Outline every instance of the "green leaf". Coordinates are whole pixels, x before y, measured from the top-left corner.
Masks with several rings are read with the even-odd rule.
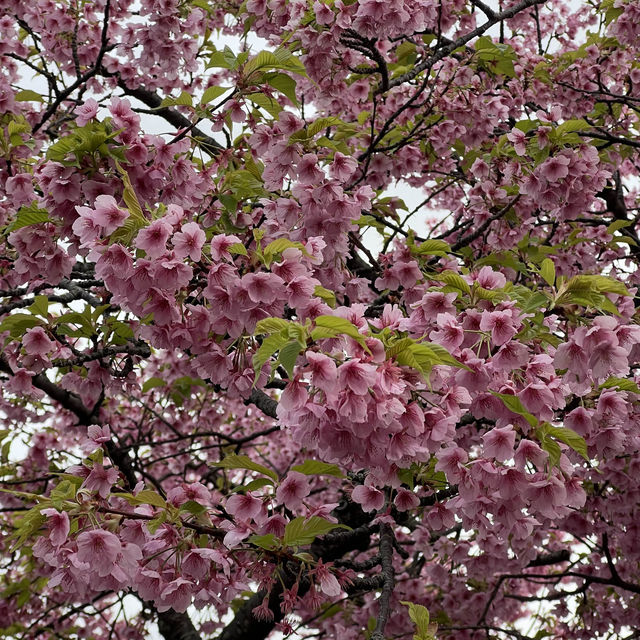
[[[278,480],[278,475],[272,470],[262,465],[255,462],[245,455],[230,454],[219,462],[210,465],[214,467],[229,469],[243,469],[253,471],[269,477],[276,481]]]
[[[623,228],[625,228],[634,224],[634,222],[630,220],[616,220],[610,224],[607,228],[607,234],[612,235],[617,231]]]
[[[228,252],[233,255],[238,255],[249,256],[246,247],[241,243],[234,243],[227,248]]]
[[[289,341],[288,336],[282,332],[272,334],[265,338],[257,351],[253,357],[253,366],[255,373],[255,379],[256,381],[264,365],[274,354],[285,346]]]
[[[290,322],[280,318],[268,318],[258,321],[254,333],[257,335],[274,333],[289,329]]]
[[[399,602],[409,608],[409,617],[416,626],[416,633],[413,637],[414,640],[435,640],[435,633],[438,625],[430,623],[430,617],[428,609],[422,605],[406,601],[401,601]]]
[[[267,79],[268,84],[276,89],[290,100],[294,105],[298,104],[296,93],[296,88],[297,84],[294,78],[284,73],[277,73],[275,74],[270,74]]]
[[[136,495],[128,493],[117,493],[116,496],[124,499],[132,505],[148,504],[149,505],[161,508],[166,508],[166,502],[162,497],[162,496],[155,491],[151,490],[142,490]]]
[[[335,293],[325,288],[320,285],[317,285],[314,290],[314,296],[321,298],[322,300],[332,308],[335,308],[336,304],[336,300]]]
[[[227,194],[220,194],[218,197],[219,200],[225,208],[228,211],[233,214],[237,211],[238,201],[237,199]]]
[[[46,318],[48,313],[48,297],[44,295],[38,295],[34,297],[34,302],[28,308],[29,311],[34,314]]]
[[[617,388],[622,391],[628,392],[632,392],[640,395],[640,388],[637,383],[632,380],[623,378],[615,377],[610,377],[599,386],[600,390],[604,389]]]
[[[549,454],[549,466],[554,467],[558,464],[562,452],[557,442],[551,438],[546,434],[544,434],[539,437],[541,448]]]
[[[21,338],[27,330],[37,326],[42,326],[44,322],[31,314],[19,313],[15,313],[5,318],[0,324],[0,334],[8,330],[12,338]]]
[[[548,431],[548,435],[568,445],[572,449],[581,455],[587,462],[589,459],[586,442],[583,437],[571,429],[564,427],[551,427]]]
[[[428,255],[443,256],[451,252],[451,248],[449,244],[443,240],[431,239],[432,240],[427,240],[412,248],[412,253],[419,255]]]
[[[344,123],[341,119],[331,116],[327,117],[321,117],[316,120],[306,128],[294,133],[290,136],[290,140],[293,141],[302,140],[313,137],[319,133],[331,127],[339,125]]]
[[[237,65],[237,61],[235,56],[229,47],[225,46],[225,50],[221,51],[214,50],[210,56],[206,68],[210,68],[215,67],[229,69],[235,69]]]
[[[116,166],[121,176],[124,186],[123,199],[129,211],[131,217],[142,224],[146,224],[146,220],[134,189],[133,189],[128,172],[122,166],[119,162],[116,162]]]
[[[405,338],[392,345],[387,351],[387,357],[395,357],[398,364],[411,367],[415,369],[421,373],[427,380],[434,366],[442,365],[468,369],[468,368],[453,357],[449,353],[443,346],[432,343],[417,343],[413,340],[409,338]]]
[[[252,480],[245,485],[236,487],[232,490],[235,492],[246,492],[255,491],[265,487],[266,486],[274,486],[274,481],[269,478],[257,478]]]
[[[156,377],[151,377],[144,382],[142,386],[142,393],[146,393],[154,388],[166,386],[166,382],[162,378]]]
[[[211,86],[205,90],[200,101],[201,104],[207,104],[211,102],[229,90],[228,87],[215,86]]]
[[[246,98],[259,108],[263,109],[273,117],[277,119],[280,113],[283,109],[281,105],[273,98],[263,93],[253,93],[247,95]]]
[[[272,69],[279,69],[295,73],[302,75],[306,75],[305,68],[301,61],[285,48],[280,47],[274,51],[262,51],[246,63],[243,70],[246,78],[256,71],[264,71]]]
[[[26,89],[17,92],[13,98],[17,101],[27,101],[44,102],[44,99],[42,95],[30,89]]]
[[[555,266],[552,260],[546,257],[542,262],[540,268],[540,274],[545,281],[549,286],[554,286],[556,274],[555,270]]]
[[[30,205],[20,207],[17,212],[16,218],[12,224],[8,227],[8,231],[14,231],[24,227],[51,221],[48,212],[44,209],[39,208],[35,202]]]
[[[191,107],[193,104],[193,99],[192,95],[185,91],[182,91],[179,97],[169,96],[163,99],[159,107],[183,106],[187,106]]]
[[[358,341],[361,346],[366,347],[364,336],[360,333],[355,325],[346,319],[335,316],[324,315],[318,316],[315,320],[316,329],[312,330],[311,337],[314,340],[336,337],[340,335],[346,335]]]
[[[501,399],[505,406],[511,411],[525,418],[533,428],[538,425],[538,420],[535,416],[528,412],[518,397],[510,394],[504,394],[493,391],[490,391],[491,394]]]
[[[337,528],[350,529],[345,525],[336,524],[318,516],[313,516],[307,519],[303,517],[298,517],[288,523],[285,528],[284,544],[291,547],[311,544],[318,536],[323,535]]]
[[[189,500],[180,506],[179,510],[190,513],[194,515],[199,515],[205,512],[207,509],[205,506],[193,500]]]
[[[302,243],[289,240],[285,238],[279,238],[269,243],[264,249],[263,252],[265,264],[268,268],[276,255],[280,254],[287,249],[292,248],[298,249],[308,256],[309,255]]]
[[[337,465],[309,459],[300,464],[293,466],[291,470],[307,475],[328,475],[340,478],[344,477],[344,474],[342,473]]]
[[[470,287],[468,283],[464,280],[462,276],[452,271],[445,271],[435,277],[439,280],[459,290],[464,293],[470,293]]]
[[[280,350],[278,358],[278,362],[284,367],[290,379],[293,378],[293,372],[296,361],[300,353],[306,346],[295,340],[289,342],[283,347]]]
[[[276,549],[278,546],[278,541],[274,534],[270,533],[265,535],[253,535],[248,538],[248,542],[256,546],[270,551]]]

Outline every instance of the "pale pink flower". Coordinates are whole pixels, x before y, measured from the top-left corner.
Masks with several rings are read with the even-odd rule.
[[[448,313],[439,313],[436,320],[439,330],[431,331],[429,335],[430,340],[444,347],[449,351],[453,351],[463,343],[464,339],[464,333],[463,329],[454,316]]]
[[[483,266],[475,276],[475,280],[479,286],[490,290],[503,288],[506,284],[506,278],[502,273],[495,271],[489,266]]]
[[[548,182],[556,182],[568,176],[568,166],[570,163],[570,159],[565,156],[555,156],[547,159],[539,168],[540,173]]]
[[[336,151],[329,170],[331,177],[341,181],[345,181],[348,180],[357,168],[358,164],[357,160],[355,158],[349,157],[337,151]],[[327,11],[333,18],[333,13],[326,5],[322,5]],[[316,5],[321,3],[316,3]]]
[[[621,347],[608,340],[603,340],[597,344],[590,354],[589,361],[589,366],[592,370],[593,377],[600,379],[607,377],[609,375],[626,376],[629,372],[629,365],[627,355],[627,351]]]
[[[46,508],[41,510],[41,513],[47,517],[47,525],[49,530],[48,539],[54,547],[59,547],[67,541],[70,529],[70,523],[68,515],[65,511],[61,512],[53,508]]]
[[[145,227],[138,232],[135,242],[135,246],[139,249],[144,250],[150,258],[157,258],[164,254],[166,250],[166,244],[171,232],[171,226],[161,219],[153,221],[149,226]]]
[[[281,483],[276,492],[276,499],[288,508],[293,511],[300,507],[304,498],[310,494],[310,488],[308,478],[302,473],[294,471],[290,471]]]
[[[341,594],[342,589],[335,575],[329,570],[329,565],[322,564],[322,561],[319,561],[314,571],[315,581],[320,586],[320,590],[328,596],[331,597],[337,597]]]
[[[278,276],[272,273],[254,272],[246,275],[242,278],[242,282],[251,301],[255,303],[260,303],[269,304],[280,298],[285,298],[286,292],[284,281]]]
[[[321,170],[317,168],[318,158],[315,154],[304,154],[301,159],[298,161],[296,169],[297,170],[298,180],[301,184],[315,184],[321,182],[324,178],[324,174]]]
[[[94,215],[94,221],[103,229],[104,235],[109,235],[122,225],[129,216],[129,211],[119,208],[116,201],[111,195],[99,195],[96,199],[94,205],[95,210]]]
[[[22,339],[22,344],[26,352],[30,355],[35,355],[42,356],[47,354],[53,349],[54,343],[50,340],[42,327],[36,326],[26,331]]]
[[[196,222],[189,222],[182,227],[181,230],[173,235],[172,242],[176,258],[182,259],[188,256],[195,262],[199,261],[201,257],[201,251],[206,238],[206,234]]]
[[[180,613],[184,613],[191,603],[193,592],[193,583],[183,578],[176,578],[165,586],[161,594],[161,603],[156,603],[156,607],[159,612],[163,612],[172,609]]]
[[[526,154],[526,134],[522,131],[514,127],[511,132],[507,134],[507,139],[513,143],[515,151],[518,156],[522,156]]]
[[[308,367],[311,374],[311,381],[314,386],[329,394],[334,392],[337,386],[337,368],[334,360],[328,356],[324,354],[311,351],[307,351],[305,355],[308,363]]]
[[[89,98],[81,105],[74,110],[74,114],[76,114],[76,122],[79,127],[84,127],[92,119],[96,117],[98,110],[98,104],[95,99]]]
[[[518,470],[524,471],[527,462],[533,463],[537,469],[543,469],[549,456],[549,454],[545,451],[534,441],[526,439],[522,439],[520,442],[514,455],[515,465]]]
[[[353,359],[342,364],[338,369],[338,380],[343,387],[347,387],[354,393],[358,395],[363,395],[367,394],[369,388],[374,385],[376,377],[376,369],[371,365],[364,363],[357,359]]]
[[[511,424],[503,428],[494,428],[482,437],[484,446],[484,455],[489,458],[494,458],[499,461],[503,462],[513,457],[516,434]]]
[[[353,501],[361,505],[362,509],[365,511],[381,510],[384,505],[385,498],[384,494],[373,486],[358,485],[353,489],[352,496]]]
[[[121,551],[121,544],[117,536],[112,533],[103,530],[98,529],[82,533],[78,536],[77,543],[78,550],[77,555],[79,560],[83,562],[87,562],[91,567],[100,576],[107,576],[113,571],[118,555]]]
[[[505,311],[483,311],[480,322],[480,330],[485,331],[491,331],[491,337],[494,344],[500,346],[507,342],[516,334],[517,330],[514,324],[513,319],[511,314]]]
[[[108,496],[112,487],[118,479],[118,471],[113,467],[105,469],[102,464],[95,462],[91,471],[85,480],[82,486],[90,491],[96,491],[105,500]]]

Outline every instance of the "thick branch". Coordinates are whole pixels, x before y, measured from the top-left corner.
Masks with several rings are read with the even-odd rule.
[[[393,548],[394,536],[391,528],[389,524],[385,523],[381,525],[380,545],[381,567],[382,569],[381,574],[383,582],[381,594],[379,600],[379,609],[375,629],[370,640],[384,640],[384,632],[391,610],[391,598],[395,584],[395,575],[393,565]]]
[[[162,99],[155,93],[142,87],[129,88],[123,80],[119,79],[118,86],[123,90],[126,95],[133,97],[137,99],[150,108],[154,110],[154,114],[162,118],[178,129],[190,128],[194,133],[194,137],[208,154],[212,155],[216,155],[224,148],[215,139],[193,126],[193,123],[186,117],[176,110],[168,107],[161,107]]]

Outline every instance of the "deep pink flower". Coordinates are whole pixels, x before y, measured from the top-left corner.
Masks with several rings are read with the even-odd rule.
[[[239,520],[244,521],[255,520],[262,512],[263,507],[262,502],[259,498],[254,497],[250,492],[243,494],[236,494],[229,497],[226,503],[226,511],[235,516]]]
[[[415,508],[420,504],[420,500],[414,492],[400,487],[397,491],[394,501],[394,504],[399,511],[407,511]]]

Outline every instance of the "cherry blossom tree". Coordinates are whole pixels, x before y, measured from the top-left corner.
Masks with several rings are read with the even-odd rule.
[[[640,638],[640,336],[635,303],[640,274],[639,202],[640,0],[245,0],[0,0],[0,637],[198,640],[259,640],[269,637],[368,639]]]

